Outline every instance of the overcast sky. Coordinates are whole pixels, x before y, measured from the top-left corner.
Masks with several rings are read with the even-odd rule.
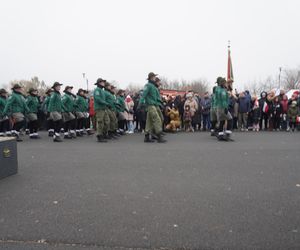
[[[5,84],[14,79],[29,79],[35,75],[50,85],[55,81],[84,87],[82,73],[86,73],[91,86],[98,77],[117,81],[120,87],[124,87],[129,83],[144,84],[147,73],[153,71],[170,79],[191,79],[204,78],[213,83],[218,75],[226,76],[227,60],[227,41],[231,39],[233,67],[236,87],[241,86],[255,80],[263,79],[270,75],[278,75],[279,67],[296,67],[300,65],[300,0],[254,0],[250,1],[220,0],[117,0],[0,0],[0,85]]]

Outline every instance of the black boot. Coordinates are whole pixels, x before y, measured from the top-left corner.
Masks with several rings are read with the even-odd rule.
[[[87,130],[87,134],[89,135],[93,135],[95,133],[91,130]]]
[[[158,137],[157,142],[160,143],[165,143],[168,141],[164,139],[161,133],[157,135],[157,139]]]
[[[112,139],[109,134],[105,133],[107,134],[104,134],[103,138],[107,140],[108,140]]]
[[[105,143],[108,141],[106,140],[105,140],[103,135],[97,135],[97,141],[101,143]]]
[[[113,139],[118,139],[117,135],[116,137],[113,132],[110,132],[108,133],[112,140]]]
[[[147,143],[152,143],[155,141],[150,138],[150,134],[145,134],[144,142]]]

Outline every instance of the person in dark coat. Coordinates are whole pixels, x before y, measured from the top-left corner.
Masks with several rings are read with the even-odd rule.
[[[279,131],[280,127],[280,125],[282,114],[282,105],[280,101],[279,102],[279,97],[275,97],[273,104],[273,129],[277,131]]]
[[[211,125],[210,122],[210,115],[211,103],[211,99],[208,92],[206,92],[200,102],[200,104],[202,111],[203,129],[203,131],[210,130]]]
[[[247,131],[248,129],[247,124],[248,114],[250,110],[250,104],[249,99],[245,94],[243,91],[242,93],[240,93],[238,101],[239,105],[238,123],[238,126],[241,131]]]
[[[260,96],[261,98],[259,100],[260,113],[261,115],[259,123],[261,131],[263,128],[263,120],[264,122],[264,129],[267,130],[268,128],[268,123],[269,117],[268,112],[264,112],[267,111],[264,109],[267,104],[266,105],[267,96],[267,92],[263,91]]]

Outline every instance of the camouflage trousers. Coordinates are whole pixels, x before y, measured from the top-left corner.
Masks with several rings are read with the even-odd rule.
[[[117,130],[118,126],[118,120],[116,116],[116,113],[112,110],[108,109],[106,110],[109,118],[109,123],[108,123],[106,128],[104,129],[107,131],[113,131]]]
[[[160,107],[158,107],[151,105],[152,106],[148,106],[147,112],[146,125],[145,132],[148,133],[160,134],[162,132],[162,128],[163,116],[159,108]]]
[[[102,135],[108,131],[105,131],[109,123],[109,118],[107,113],[106,110],[96,110],[96,115],[97,131],[97,135]]]

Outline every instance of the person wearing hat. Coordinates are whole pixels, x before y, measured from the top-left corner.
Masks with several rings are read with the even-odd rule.
[[[109,118],[107,126],[105,129],[105,138],[108,139],[117,139],[120,135],[117,133],[118,123],[116,115],[116,99],[114,91],[115,91],[115,87],[107,82],[105,84],[105,100],[108,104],[107,113]]]
[[[47,119],[47,125],[48,135],[49,137],[53,137],[54,133],[54,127],[53,120],[50,118],[48,110],[49,101],[52,93],[53,93],[53,89],[48,89],[45,94],[46,94],[46,96],[42,104],[42,108],[41,108],[45,115]]]
[[[98,142],[104,143],[108,141],[104,139],[104,133],[105,133],[104,129],[108,126],[109,119],[106,109],[107,111],[108,104],[106,101],[105,93],[104,89],[106,80],[101,79],[103,78],[98,78],[96,83],[94,84],[97,86],[95,90],[94,91],[93,97],[94,101],[94,109],[96,114],[97,132],[97,138]]]
[[[53,119],[54,130],[53,141],[56,142],[62,142],[60,135],[61,128],[63,127],[62,113],[63,109],[63,105],[61,97],[60,91],[62,84],[58,83],[60,82],[55,82],[52,87],[53,91],[53,92],[50,97],[48,107],[49,117],[52,121]]]
[[[37,95],[38,95],[38,91],[36,89],[32,88],[30,88],[28,92],[29,94],[29,95],[26,100],[26,103],[29,109],[27,116],[27,118],[29,122],[28,127],[29,125],[29,133],[30,131],[29,138],[32,139],[39,139],[40,137],[38,134],[38,119],[37,115],[39,106],[39,101]]]
[[[218,127],[218,132],[219,138],[222,138],[227,135],[231,134],[231,131],[227,130],[228,126],[228,122],[232,120],[232,117],[228,109],[229,107],[229,95],[227,89],[227,82],[225,78],[220,78],[220,76],[217,80],[218,86],[215,90],[215,95],[214,104],[216,108],[217,119]]]
[[[12,89],[12,93],[10,97],[9,97],[5,107],[3,113],[4,116],[8,114],[12,117],[13,123],[13,125],[12,134],[16,137],[17,141],[22,141],[22,140],[19,135],[20,134],[20,130],[25,126],[25,115],[29,110],[26,104],[25,99],[22,93],[22,88],[19,84],[15,84]]]
[[[8,116],[4,115],[4,113],[3,112],[7,102],[7,94],[8,94],[6,90],[4,89],[0,89],[0,136],[10,136],[11,134],[10,129],[10,125]]]
[[[157,87],[156,78],[157,75],[152,72],[150,72],[147,79],[148,81],[144,88],[142,96],[140,100],[139,106],[142,105],[146,105],[147,109],[147,117],[146,122],[145,137],[144,142],[148,143],[149,142],[153,142],[153,141],[150,137],[150,133],[154,133],[154,134],[157,138],[157,142],[162,143],[166,142],[167,141],[163,139],[162,128],[162,119],[158,111],[159,106],[160,107],[161,103],[159,91]]]
[[[73,95],[72,91],[73,87],[71,86],[66,86],[64,92],[65,93],[63,97],[62,96],[63,110],[62,116],[63,114],[64,128],[64,139],[69,139],[76,138],[76,131],[75,133],[76,123],[75,116],[73,113],[75,110],[75,95]]]
[[[77,121],[76,128],[76,135],[80,137],[83,136],[84,132],[83,127],[84,129],[85,115],[86,111],[87,113],[88,108],[88,104],[86,101],[85,91],[83,89],[79,89],[76,96],[75,103],[75,113]]]

